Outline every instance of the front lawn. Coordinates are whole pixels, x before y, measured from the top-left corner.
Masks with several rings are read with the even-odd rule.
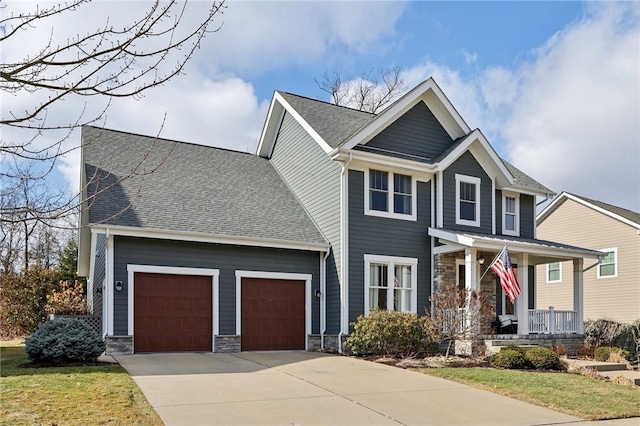
[[[56,424],[65,425],[111,424],[162,425],[162,422],[133,380],[122,367],[116,364],[108,364],[96,366],[84,366],[41,368],[25,368],[19,366],[28,362],[24,349],[24,344],[18,341],[0,341],[0,423],[10,425]]]
[[[606,382],[574,374],[564,373],[523,371],[473,367],[475,368],[420,368],[414,370],[421,373],[444,378],[511,397],[516,399],[589,420],[596,420],[635,417],[640,415],[640,389]]]

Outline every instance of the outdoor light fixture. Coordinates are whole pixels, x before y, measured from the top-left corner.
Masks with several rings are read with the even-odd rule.
[[[485,259],[484,257],[480,257],[479,259],[478,257],[478,262],[481,266],[482,265],[485,263]]]
[[[120,292],[122,290],[123,286],[123,285],[122,281],[116,281],[115,283],[115,287],[116,291]]]
[[[319,298],[321,297],[321,293],[319,289],[315,289],[315,297]]]

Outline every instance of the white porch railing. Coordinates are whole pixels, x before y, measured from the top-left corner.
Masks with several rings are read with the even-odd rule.
[[[577,311],[557,310],[550,306],[549,310],[529,310],[528,314],[529,332],[534,334],[538,333],[563,334],[578,333],[577,315]]]

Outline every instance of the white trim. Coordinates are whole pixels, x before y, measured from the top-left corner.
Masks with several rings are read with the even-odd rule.
[[[389,256],[382,255],[364,254],[364,314],[366,317],[369,313],[369,297],[370,263],[384,263],[388,265],[387,271],[388,277],[388,293],[392,293],[387,298],[387,310],[393,310],[393,303],[394,299],[393,294],[394,286],[392,285],[394,281],[394,266],[397,264],[411,267],[411,301],[410,312],[417,313],[417,287],[418,259],[416,258]]]
[[[491,178],[491,201],[492,223],[492,234],[496,235],[496,215],[497,217],[496,208],[496,200],[495,193],[496,191],[495,178]]]
[[[575,201],[575,202],[590,208],[614,219],[624,223],[636,229],[640,230],[640,223],[637,223],[611,212],[603,208],[599,207],[580,198],[566,192],[562,192],[559,196],[554,199],[536,218],[537,225],[539,225],[562,203],[560,202],[566,198]]]
[[[437,222],[435,227],[439,228],[443,226],[443,202],[444,198],[443,191],[443,171],[438,171],[437,174],[437,186],[438,186],[436,194],[437,205],[436,206],[436,220]]]
[[[236,334],[241,336],[241,329],[242,311],[241,306],[242,284],[242,278],[248,278],[267,279],[305,281],[305,350],[308,350],[308,337],[311,333],[311,326],[312,320],[311,313],[312,309],[311,294],[312,274],[291,273],[239,270],[235,270],[236,282]]]
[[[114,251],[114,237],[107,228],[106,236],[105,259],[105,271],[106,283],[103,292],[105,296],[104,300],[106,304],[103,308],[103,316],[106,312],[107,319],[106,320],[106,335],[113,336],[114,334],[114,302],[115,304],[114,295],[114,261],[113,257]]]
[[[612,248],[602,249],[601,248],[601,252],[605,253],[600,261],[597,265],[597,279],[603,279],[616,278],[618,270],[618,264],[617,247]],[[603,266],[602,262],[607,253],[612,252],[614,253],[614,263],[613,261],[614,269],[614,275],[609,275],[601,276],[601,266]]]
[[[551,262],[553,263],[557,263],[559,265],[558,272],[559,276],[557,280],[550,280],[549,277],[550,268],[549,267],[551,263],[547,263],[546,266],[546,283],[558,283],[562,282],[562,266],[563,262],[559,261],[555,262]]]
[[[455,174],[456,196],[455,200],[456,214],[456,224],[459,225],[478,227],[480,226],[481,201],[480,196],[481,178],[459,174]],[[460,219],[460,183],[467,183],[475,185],[475,220]]]
[[[364,214],[368,216],[373,216],[412,221],[417,221],[417,182],[414,176],[401,172],[397,172],[392,169],[378,168],[372,169],[366,168],[364,174]],[[387,189],[387,206],[388,210],[386,211],[371,210],[369,206],[370,183],[369,176],[370,170],[382,171],[388,173],[387,180],[388,184]],[[411,214],[394,213],[394,201],[395,197],[394,184],[394,176],[396,173],[402,175],[411,177]]]
[[[312,251],[326,251],[329,244],[315,243],[304,243],[292,241],[223,235],[210,234],[198,232],[194,232],[167,230],[151,228],[144,228],[124,226],[102,225],[91,225],[92,232],[104,233],[107,229],[114,235],[179,241],[202,242],[218,244],[222,244],[276,248]]]
[[[341,305],[340,314],[340,334],[348,334],[349,330],[349,275],[348,271],[349,257],[349,235],[348,230],[349,212],[349,193],[348,189],[349,163],[344,163],[343,169],[341,175],[341,215],[340,219],[341,229],[341,249],[340,294]],[[341,352],[342,345],[341,338],[339,335],[339,340],[338,345]]]
[[[268,157],[272,151],[275,141],[281,120],[275,120],[281,118],[284,113],[283,109],[291,115],[298,123],[318,144],[326,153],[330,153],[333,149],[302,117],[284,98],[277,90],[273,96],[265,124],[263,128],[257,150],[257,154],[264,157]]]
[[[514,193],[506,191],[502,191],[502,235],[519,236],[520,234],[520,197],[518,193]],[[506,218],[507,214],[506,207],[506,198],[515,198],[515,215],[514,222],[515,230],[510,230],[506,229]]]
[[[344,162],[351,161],[356,165],[349,168],[360,168],[364,170],[373,164],[377,167],[390,168],[398,171],[403,174],[409,174],[417,176],[423,181],[429,181],[436,170],[435,166],[424,162],[411,160],[357,150],[350,150],[340,147],[330,153],[332,160]]]
[[[153,265],[127,264],[128,280],[128,335],[132,336],[135,342],[134,327],[134,302],[135,280],[135,273],[144,273],[182,275],[210,276],[212,279],[212,334],[211,351],[215,351],[215,336],[219,334],[219,298],[217,297],[219,293],[219,269],[180,267],[172,267]]]

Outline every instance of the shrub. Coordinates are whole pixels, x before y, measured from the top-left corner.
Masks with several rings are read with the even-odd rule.
[[[630,355],[629,351],[620,348],[614,347],[612,347],[609,356],[607,360],[608,362],[621,363],[626,363],[630,360]]]
[[[46,320],[45,308],[47,295],[54,286],[53,272],[37,266],[25,271],[21,274],[1,274],[0,279],[0,328],[5,335],[23,335],[32,333],[42,321]]]
[[[627,326],[624,324],[605,319],[597,319],[599,320],[585,322],[585,342],[595,347],[608,346],[612,346],[612,344],[619,336]]]
[[[59,364],[76,361],[87,362],[94,362],[105,351],[105,342],[92,329],[81,321],[70,319],[57,319],[42,323],[32,335],[26,339],[25,349],[28,358],[33,362],[51,362]]]
[[[594,355],[594,359],[598,361],[606,362],[609,358],[611,353],[611,347],[605,346],[601,347],[599,347],[595,349]]]
[[[520,369],[525,367],[526,363],[524,356],[521,351],[515,348],[510,347],[506,347],[490,357],[490,364],[496,367],[508,369]]]
[[[524,356],[525,361],[534,368],[540,370],[557,370],[561,369],[560,359],[554,352],[547,348],[541,347],[534,347],[536,348],[531,348],[525,351]]]
[[[61,281],[59,291],[54,289],[46,298],[47,302],[45,308],[46,314],[69,315],[86,315],[87,311],[86,298],[84,294],[84,287],[82,281],[75,281],[73,285],[70,281]]]
[[[581,358],[593,358],[595,349],[592,345],[588,344],[581,344],[576,347],[575,352],[576,355]]]
[[[640,361],[640,320],[635,320],[632,324],[625,326],[619,334],[615,337],[611,343],[612,346],[622,349],[628,352],[627,359],[631,361]]]
[[[352,323],[354,330],[346,341],[347,346],[354,355],[405,355],[437,352],[437,347],[428,331],[428,317],[420,317],[415,314],[375,309],[371,311],[367,317],[359,316],[357,321]]]
[[[561,356],[567,356],[568,354],[568,350],[567,346],[561,345],[552,345],[550,349],[560,357]]]

